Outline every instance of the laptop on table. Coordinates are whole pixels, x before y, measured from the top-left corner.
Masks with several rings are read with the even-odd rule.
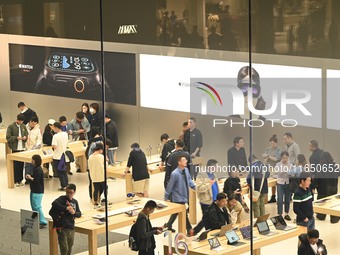
[[[250,220],[245,220],[243,221],[238,224],[235,225],[237,226],[233,229],[235,230],[246,227],[246,226],[250,225]]]
[[[200,241],[207,239],[207,235],[210,230],[211,232],[210,228],[209,230],[207,230],[203,232],[195,239],[193,241],[199,242]]]
[[[232,230],[233,228],[233,224],[226,224],[228,225],[223,225],[220,230],[219,232],[211,234],[211,236],[217,237],[221,237],[225,235],[226,232]]]
[[[226,239],[227,237],[228,243],[229,245],[238,246],[246,244],[245,242],[239,242],[240,238],[239,237],[235,231],[236,230],[230,230],[232,231],[228,231],[225,233]]]
[[[277,234],[278,234],[278,232],[272,231],[271,232],[268,224],[267,221],[263,221],[265,222],[260,222],[256,224],[259,234],[263,235],[270,236]]]
[[[255,228],[256,226],[259,222],[267,221],[269,217],[270,214],[266,214],[264,215],[260,215],[262,216],[258,217],[254,225]]]
[[[287,225],[287,224],[283,217],[281,216],[283,215],[277,215],[279,216],[272,217],[271,220],[273,224],[277,230],[281,230],[288,231],[296,228],[296,226],[292,225]]]
[[[250,240],[251,238],[251,229],[250,225],[243,227],[239,229],[243,238],[243,239],[248,240]],[[253,235],[252,239],[254,240],[258,239],[260,238]]]

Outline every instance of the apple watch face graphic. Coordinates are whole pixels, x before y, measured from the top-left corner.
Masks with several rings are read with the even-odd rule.
[[[48,82],[55,86],[62,85],[60,86],[66,85],[68,89],[74,89],[73,92],[80,93],[88,91],[92,91],[101,88],[99,72],[97,67],[93,60],[88,56],[74,54],[58,53],[51,53],[48,57],[46,61],[45,71],[44,72]]]
[[[47,60],[47,63],[48,67],[52,69],[52,70],[61,71],[84,73],[96,72],[96,67],[93,62],[89,57],[72,54],[72,55],[67,54],[63,54],[53,53],[55,54],[50,54]]]
[[[132,105],[136,105],[136,54],[116,52],[101,52],[97,50],[92,50],[66,47],[68,42],[65,42],[62,49],[57,45],[50,47],[9,43],[9,50],[10,90],[13,91],[76,99],[85,99],[99,101],[103,99],[109,103],[120,103]],[[105,57],[105,62],[102,58],[103,53]]]
[[[77,94],[92,93],[96,90],[98,95],[102,87],[102,84],[98,68],[94,60],[89,56],[77,54],[73,54],[58,52],[53,52],[48,55],[45,62],[45,66],[40,78],[36,86],[36,90],[41,90],[41,86],[58,89],[68,93]],[[46,83],[43,85],[40,83]]]

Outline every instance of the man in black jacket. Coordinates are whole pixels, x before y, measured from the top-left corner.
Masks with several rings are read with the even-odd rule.
[[[111,139],[109,140],[113,143],[111,144],[107,151],[107,155],[109,159],[109,164],[111,165],[115,163],[117,161],[116,156],[116,150],[117,150],[119,145],[118,138],[118,133],[116,123],[112,120],[111,120],[110,116],[106,113],[105,119],[106,127],[106,138]]]
[[[181,140],[176,140],[175,151],[169,155],[169,156],[166,162],[166,166],[164,182],[164,188],[166,189],[168,182],[169,182],[172,171],[176,169],[178,166],[178,157],[180,156],[184,156],[187,160],[187,167],[190,173],[190,169],[192,168],[192,160],[190,155],[188,152],[184,151],[184,142]]]
[[[156,248],[154,236],[156,233],[156,235],[161,234],[163,230],[162,227],[152,227],[149,217],[150,214],[153,213],[157,206],[156,202],[152,200],[148,200],[141,212],[138,215],[136,223],[137,233],[137,240],[139,252],[138,254],[141,255],[154,255],[154,249]]]
[[[323,255],[327,255],[327,251],[326,247],[321,239],[319,239],[319,231],[315,229],[311,229],[313,230],[309,230],[307,234],[302,234],[299,236],[299,240],[298,255],[313,255],[318,254]]]
[[[21,113],[25,115],[25,119],[23,123],[26,125],[31,119],[31,118],[35,116],[37,117],[37,115],[35,111],[30,108],[27,108],[24,102],[19,102],[18,105],[19,110],[20,108]]]
[[[80,209],[77,200],[73,198],[75,194],[76,190],[76,185],[70,183],[66,188],[66,195],[60,197],[53,201],[52,206],[50,213],[53,219],[53,225],[57,232],[58,237],[58,241],[61,255],[70,255],[72,251],[72,247],[74,242],[74,233],[75,233],[74,229],[75,221],[74,222],[75,217],[79,218],[81,215]]]
[[[320,164],[320,156],[323,151],[323,150],[318,147],[318,142],[315,140],[311,140],[309,144],[309,149],[312,153],[309,159],[309,163],[312,165],[313,164],[315,168]]]
[[[247,167],[247,159],[245,150],[244,145],[244,141],[242,137],[238,136],[234,138],[233,141],[234,146],[229,149],[227,153],[228,167],[235,171],[236,169],[239,170],[243,170],[244,172],[244,168]]]
[[[227,198],[226,194],[222,193],[218,193],[216,197],[216,201],[212,203],[207,212],[203,217],[205,222],[205,228],[208,229],[214,230],[215,229],[221,229],[221,227],[227,224],[230,224],[231,222],[230,218],[225,206],[226,206],[227,202]]]
[[[161,154],[161,161],[165,166],[166,160],[171,153],[175,148],[175,140],[170,138],[168,134],[165,133],[161,135],[160,139],[163,146]]]

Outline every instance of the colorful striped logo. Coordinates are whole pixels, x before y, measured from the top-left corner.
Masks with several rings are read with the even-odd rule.
[[[216,90],[216,89],[211,86],[211,85],[201,82],[197,82],[197,84],[199,84],[196,88],[203,91],[208,94],[213,101],[216,106],[217,104],[217,99],[222,107],[222,101],[220,96]]]

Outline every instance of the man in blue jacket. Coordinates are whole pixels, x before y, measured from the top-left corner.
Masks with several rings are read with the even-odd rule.
[[[183,156],[179,156],[177,159],[178,163],[178,167],[171,173],[170,180],[167,186],[165,193],[165,200],[180,204],[187,204],[189,200],[189,187],[195,190],[195,185],[190,176],[189,171],[186,167],[187,165],[187,159]],[[164,226],[173,232],[172,225],[177,218],[177,214],[172,214],[169,220]],[[187,213],[186,216],[186,227],[188,234],[193,233],[192,227],[189,221]]]

